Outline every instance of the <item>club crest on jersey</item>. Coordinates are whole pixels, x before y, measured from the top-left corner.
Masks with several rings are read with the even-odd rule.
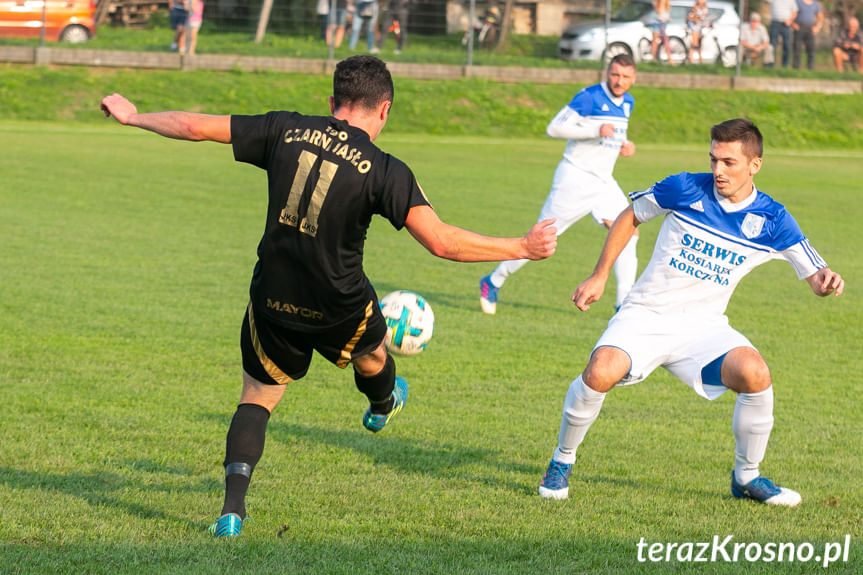
[[[745,236],[750,239],[757,237],[761,232],[764,222],[764,217],[749,213],[745,217],[741,225],[741,230],[744,235]]]

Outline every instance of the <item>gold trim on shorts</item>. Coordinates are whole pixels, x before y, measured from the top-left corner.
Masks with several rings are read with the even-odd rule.
[[[360,323],[355,333],[340,353],[340,357],[336,363],[337,367],[344,368],[351,362],[351,354],[354,348],[366,331],[368,319],[372,316],[373,308],[373,300],[370,300],[366,307],[364,317]]]
[[[252,344],[258,358],[263,368],[271,378],[279,384],[286,384],[294,380],[282,371],[266,354],[261,345],[255,326],[255,322],[253,313],[252,302],[250,301],[247,308],[251,340]]]

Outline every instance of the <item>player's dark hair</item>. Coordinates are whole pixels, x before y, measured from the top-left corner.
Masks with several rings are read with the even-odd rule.
[[[743,151],[750,159],[756,157],[761,157],[763,153],[763,140],[761,132],[754,123],[747,119],[743,118],[738,118],[725,121],[715,125],[711,128],[710,135],[712,141],[729,143],[732,142],[741,142]]]
[[[618,54],[611,59],[609,63],[609,67],[613,64],[617,64],[623,67],[630,67],[635,68],[636,66],[635,62],[632,56],[626,53]]]
[[[384,62],[375,57],[366,55],[356,55],[341,61],[337,64],[333,77],[333,93],[334,105],[337,110],[343,106],[359,106],[366,109],[373,109],[383,102],[393,100],[394,90],[392,78]]]

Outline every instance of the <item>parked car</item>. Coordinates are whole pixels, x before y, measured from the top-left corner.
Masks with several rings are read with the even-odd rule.
[[[92,0],[48,0],[44,10],[45,22],[45,40],[75,43],[86,42],[96,34],[95,12],[96,6]],[[43,17],[43,0],[0,0],[0,37],[35,38],[40,37]]]
[[[603,21],[585,23],[568,28],[563,33],[558,43],[558,54],[560,58],[571,60],[610,60],[615,54],[628,53],[637,61],[652,61],[651,50],[652,33],[649,24],[657,18],[651,2],[637,0],[626,5],[612,17],[608,29],[608,41],[606,49],[605,26]],[[724,0],[708,0],[711,25],[705,29],[702,44],[702,58],[704,62],[720,62],[726,66],[735,66],[739,37],[740,19],[732,3]],[[671,20],[666,26],[674,64],[686,62],[690,41],[685,18],[695,0],[671,0]],[[667,55],[660,49],[660,60],[664,61]]]

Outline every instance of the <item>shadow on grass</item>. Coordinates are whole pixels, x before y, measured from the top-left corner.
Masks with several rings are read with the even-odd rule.
[[[200,529],[200,524],[165,512],[158,507],[132,501],[130,493],[140,489],[167,493],[186,492],[210,494],[218,484],[215,479],[202,480],[186,486],[180,485],[172,478],[162,483],[151,478],[146,481],[136,476],[128,477],[115,473],[101,471],[85,473],[47,473],[0,466],[0,483],[12,489],[31,489],[46,490],[78,498],[94,508],[120,509],[126,513],[141,519],[164,519],[181,524],[190,529]],[[151,472],[166,473],[165,466],[146,461],[138,461],[128,463],[133,469]],[[175,470],[167,470],[167,473],[180,474],[185,473]]]

